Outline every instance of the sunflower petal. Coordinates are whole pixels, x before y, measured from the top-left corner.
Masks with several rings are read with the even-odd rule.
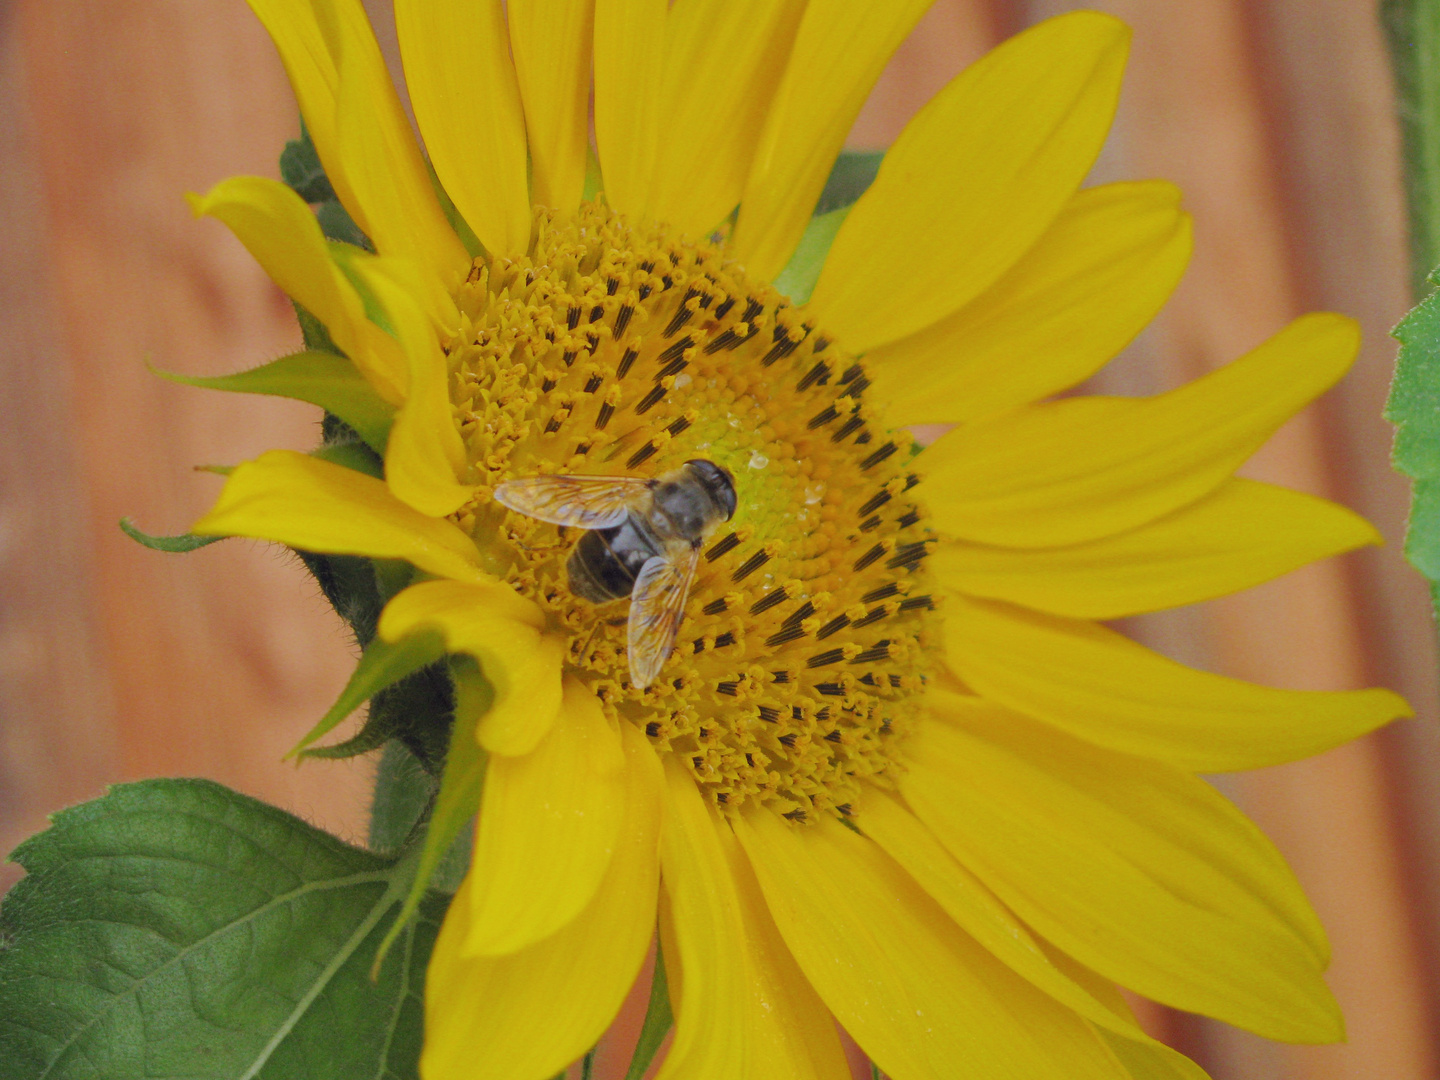
[[[1323,558],[1383,540],[1377,531],[1360,516],[1327,500],[1250,480],[1232,479],[1201,500],[1130,532],[1064,548],[1036,549],[998,548],[957,542],[939,544],[928,564],[944,586],[969,595],[1004,600],[1054,614],[1093,619],[1110,619],[1183,605],[1237,592]]]
[[[348,180],[364,210],[365,231],[381,254],[407,259],[422,273],[427,295],[426,310],[443,310],[450,304],[448,289],[458,283],[472,262],[445,215],[372,33],[361,15],[361,25],[345,20],[346,31],[338,61],[339,74],[336,130]],[[315,0],[342,8],[357,6],[354,0]]]
[[[1027,251],[1058,215],[1096,159],[1114,114],[1128,48],[1129,30],[1119,19],[1083,10],[1052,18],[1009,40],[961,73],[912,120],[886,155],[875,180],[840,229],[809,304],[816,317],[853,352],[864,352],[925,328],[983,293]]]
[[[906,801],[950,852],[1038,933],[1088,967],[1157,1001],[1218,1018],[1271,1038],[1308,1043],[1341,1038],[1341,1016],[1320,974],[1328,957],[1323,932],[1293,876],[1262,833],[1206,782],[1168,766],[1095,747],[978,699],[948,695],[936,712],[947,721],[924,724],[905,745],[909,766],[899,784]]]
[[[478,584],[495,580],[481,569],[478,551],[470,538],[450,521],[425,516],[397,499],[381,480],[294,451],[274,450],[233,469],[215,506],[192,527],[201,535],[244,536],[269,540],[307,551],[406,560],[430,574]]]
[[[594,120],[598,156],[603,173],[605,198],[609,205],[621,213],[634,216],[643,215],[649,183],[657,156],[668,0],[595,0],[594,31]]]
[[[605,718],[593,693],[576,680],[567,680],[559,713],[550,731],[529,754],[517,757],[492,756],[488,767],[472,865],[475,878],[472,919],[463,948],[467,955],[501,955],[514,953],[550,935],[574,919],[588,903],[603,879],[616,843],[624,807],[624,755],[617,726]]]
[[[406,79],[416,117],[436,174],[467,223],[492,255],[511,257],[523,255],[528,247],[531,215],[527,180],[525,124],[501,0],[396,0],[395,19]]]
[[[515,954],[501,957],[466,957],[461,946],[469,935],[475,874],[470,874],[451,904],[427,970],[424,1047],[420,1071],[425,1080],[461,1080],[502,1076],[510,1080],[547,1080],[589,1049],[615,1017],[641,966],[654,933],[658,877],[657,838],[661,816],[659,764],[644,737],[629,724],[620,725],[627,759],[622,787],[627,795],[624,820],[606,875],[590,904],[572,921],[547,938]]]
[[[1040,1076],[1125,1078],[1123,1072],[1085,1021],[1020,978],[958,929],[944,912],[878,845],[825,816],[797,828],[763,807],[735,817],[735,831],[746,850],[776,924],[799,965],[839,1021],[888,1075],[922,1080],[967,1074],[1005,1080],[1028,1080]]]
[[[662,871],[666,890],[666,939],[674,944],[666,953],[675,993],[676,1035],[657,1080],[726,1080],[740,1076],[764,1080],[831,1080],[847,1073],[832,1021],[780,941],[729,826],[703,801],[689,773],[671,755],[666,758],[667,813],[661,844]]]
[[[449,395],[447,362],[433,327],[410,292],[396,280],[397,261],[358,254],[350,259],[349,268],[364,281],[368,291],[380,306],[403,351],[408,371],[406,398],[396,415],[385,452],[385,477],[395,496],[430,517],[445,517],[463,505],[474,493],[473,486],[459,483],[467,468],[465,449],[455,421]]]
[[[1285,421],[1341,377],[1353,361],[1359,346],[1359,327],[1348,317],[1323,313],[1304,316],[1237,361],[1170,392],[1147,398],[1084,397],[1025,407],[954,429],[925,450],[916,461],[936,526],[954,536],[983,543],[1017,547],[1053,547],[1115,535],[1179,509],[1214,490]]]
[[[1125,753],[1156,758],[1187,771],[1216,772],[1256,768],[1310,756],[1412,713],[1402,698],[1386,690],[1308,691],[1275,689],[1188,668],[1095,623],[1037,614],[1003,604],[951,596],[947,599],[944,631],[949,665],[975,692],[1095,744]]]
[[[479,587],[456,581],[428,581],[410,587],[393,598],[383,610],[377,631],[384,640],[394,641],[423,629],[436,629],[444,635],[448,652],[468,654],[479,662],[496,696],[476,731],[480,744],[493,754],[516,756],[530,753],[554,724],[562,706],[561,662],[564,649],[559,637],[542,631],[539,608],[506,585],[494,584]]]
[[[698,237],[712,231],[739,203],[770,101],[782,77],[805,6],[804,0],[767,0],[742,4],[727,0],[690,0],[673,8],[668,19],[662,104],[665,151],[656,164],[648,206],[651,218],[668,222],[676,231]]]
[[[589,132],[589,93],[595,0],[509,0],[507,7],[514,66],[522,98],[531,162],[534,203],[567,212],[577,207],[584,189]]]
[[[1085,380],[1118,353],[1157,313],[1183,274],[1192,247],[1190,218],[1179,209],[1180,192],[1171,183],[1153,181],[1104,185],[1077,193],[1038,242],[991,287],[948,317],[923,330],[871,351],[865,365],[890,426],[933,422],[960,423],[1044,398]]]
[[[771,280],[784,268],[809,222],[834,161],[864,101],[892,53],[928,7],[932,0],[809,0],[785,72],[771,102],[742,194],[742,208],[727,249],[747,267],[750,277]]]

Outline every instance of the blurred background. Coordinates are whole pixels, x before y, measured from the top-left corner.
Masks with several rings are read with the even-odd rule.
[[[180,195],[239,172],[275,176],[283,142],[299,133],[295,104],[272,46],[242,0],[0,0],[0,851],[44,826],[46,814],[120,781],[159,775],[204,775],[280,805],[354,841],[363,838],[372,761],[283,765],[279,758],[331,703],[355,659],[344,632],[294,558],[275,548],[235,539],[183,557],[144,550],[123,536],[115,523],[127,515],[151,533],[183,532],[218,490],[219,479],[191,466],[236,462],[275,445],[306,449],[318,440],[317,411],[291,402],[206,393],[157,380],[146,365],[207,375],[249,367],[300,347],[290,305],[218,223],[192,221]],[[1341,310],[1364,324],[1367,345],[1354,373],[1318,406],[1290,423],[1246,468],[1246,474],[1344,500],[1377,522],[1389,545],[1309,568],[1237,597],[1134,622],[1126,628],[1179,660],[1275,686],[1324,689],[1383,684],[1408,695],[1420,717],[1307,762],[1216,780],[1281,846],[1302,880],[1335,942],[1330,981],[1348,1016],[1350,1042],[1332,1047],[1281,1047],[1214,1023],[1139,1002],[1146,1024],[1224,1080],[1423,1080],[1440,1076],[1440,767],[1434,634],[1423,583],[1400,555],[1408,485],[1389,470],[1390,429],[1380,418],[1396,346],[1386,333],[1410,305],[1398,137],[1385,47],[1370,0],[1120,0],[1090,4],[1128,20],[1136,34],[1119,118],[1094,180],[1165,177],[1181,184],[1197,228],[1191,272],[1158,322],[1095,382],[1104,393],[1155,393],[1234,358],[1307,309]],[[853,147],[881,148],[942,84],[1000,38],[1074,5],[1053,0],[939,0],[885,74],[851,135]],[[368,3],[383,38],[393,33],[384,0]],[[0,890],[19,874],[4,866]]]

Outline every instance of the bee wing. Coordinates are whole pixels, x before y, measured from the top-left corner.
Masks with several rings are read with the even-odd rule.
[[[653,682],[674,646],[686,602],[699,560],[699,547],[692,547],[674,556],[657,555],[644,564],[635,582],[629,614],[628,633],[628,652],[631,681],[636,688],[643,689]]]
[[[541,475],[505,481],[496,487],[493,498],[504,506],[533,518],[555,524],[591,529],[608,528],[622,523],[626,518],[631,503],[649,487],[652,482],[644,478],[620,476]]]

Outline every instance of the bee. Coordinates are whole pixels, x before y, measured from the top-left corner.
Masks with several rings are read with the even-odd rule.
[[[672,472],[653,478],[616,476],[544,475],[505,481],[496,487],[493,498],[504,506],[538,520],[586,529],[566,562],[571,591],[580,598],[598,605],[631,596],[627,632],[630,675],[633,686],[643,690],[653,682],[673,648],[704,541],[717,525],[732,518],[738,505],[733,478],[727,469],[705,459],[691,459]]]

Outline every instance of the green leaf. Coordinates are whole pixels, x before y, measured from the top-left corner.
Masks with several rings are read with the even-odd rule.
[[[447,900],[431,897],[374,983],[368,975],[384,919],[410,884],[412,864],[361,852],[281,811],[207,781],[157,780],[116,787],[99,800],[56,814],[52,828],[25,842],[12,856],[29,871],[0,907],[0,1074],[12,1080],[415,1080],[422,1034],[421,997],[425,967]]]
[[[1410,237],[1413,292],[1417,299],[1425,294],[1427,274],[1440,263],[1440,5],[1433,0],[1381,0],[1380,15],[1389,38],[1397,91],[1397,104],[1404,140],[1405,173],[1410,213]]]
[[[468,847],[452,859],[448,858],[479,809],[483,790],[487,757],[475,736],[479,719],[487,712],[493,700],[493,690],[472,659],[456,656],[451,659],[451,674],[455,695],[454,717],[440,786],[427,827],[416,876],[399,915],[381,945],[377,965],[408,922],[417,913],[429,887],[457,888],[469,859]],[[446,880],[431,882],[446,862],[454,863]]]
[[[884,151],[847,151],[840,153],[834,165],[814,211],[814,216],[821,216],[843,207],[848,207],[859,199],[874,181],[884,155]]]
[[[382,458],[364,442],[354,439],[347,441],[335,437],[341,433],[331,430],[326,432],[326,441],[310,455],[379,479],[383,479],[384,467]]]
[[[1413,565],[1432,582],[1440,581],[1440,293],[1432,293],[1405,317],[1392,332],[1401,343],[1395,374],[1385,415],[1397,428],[1394,449],[1394,465],[1413,480],[1413,500],[1404,551]]]
[[[811,219],[792,257],[775,281],[775,287],[797,305],[808,302],[839,228],[850,211],[848,206]]]
[[[368,700],[407,677],[436,662],[446,653],[443,636],[436,632],[420,632],[393,643],[375,637],[365,649],[355,670],[336,701],[322,718],[289,753],[286,757],[317,756],[309,748]],[[367,749],[383,744],[384,738]]]
[[[657,939],[654,973],[649,1001],[641,1032],[625,1080],[641,1080],[658,1052],[666,1035],[674,1023],[668,992],[668,985],[662,951]]]
[[[223,536],[200,536],[190,533],[168,536],[157,536],[148,534],[139,529],[129,517],[120,519],[119,526],[127,536],[144,546],[154,550],[172,553],[186,553],[227,538]]]
[[[393,852],[404,847],[431,806],[436,792],[436,778],[397,740],[386,744],[379,761],[371,806],[368,842],[372,851]]]
[[[286,397],[317,405],[340,418],[377,452],[383,453],[396,410],[380,397],[350,360],[327,351],[305,351],[283,357],[260,367],[225,376],[201,377],[157,371],[158,375],[171,381],[187,385],[224,391]]]

